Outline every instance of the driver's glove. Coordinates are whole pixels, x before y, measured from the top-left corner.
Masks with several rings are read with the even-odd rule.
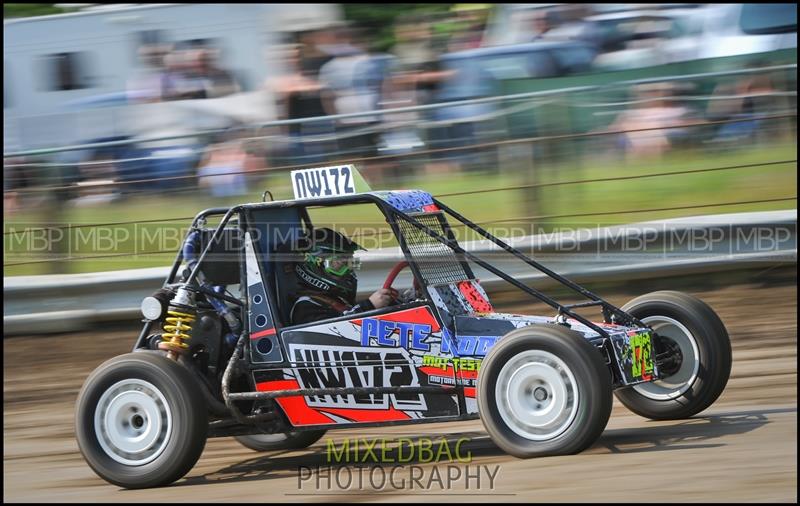
[[[398,298],[398,303],[407,303],[416,300],[417,298],[416,290],[412,288],[408,288],[408,289],[401,291]]]

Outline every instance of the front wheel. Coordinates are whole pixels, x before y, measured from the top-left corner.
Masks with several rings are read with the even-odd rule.
[[[617,390],[615,394],[622,404],[638,415],[655,420],[666,420],[687,418],[706,409],[721,395],[729,378],[732,362],[730,339],[724,325],[716,313],[705,303],[693,296],[675,291],[658,291],[641,296],[627,303],[622,309],[652,328],[659,338],[654,344],[656,353],[671,355],[669,364],[664,367],[666,376],[659,380]]]
[[[612,380],[602,354],[580,334],[562,326],[546,324],[527,327],[510,332],[494,345],[481,365],[477,389],[477,400],[481,419],[493,442],[509,454],[522,458],[577,453],[591,446],[604,430],[610,415],[612,404]]]
[[[237,436],[234,438],[242,445],[252,450],[261,452],[268,451],[298,449],[303,449],[317,442],[327,432],[324,430],[312,431],[293,432],[270,434],[260,434]]]
[[[76,412],[76,435],[79,448],[90,467],[103,479],[118,486],[130,489],[155,487],[168,484],[181,478],[193,467],[203,451],[207,436],[208,424],[206,403],[195,380],[187,369],[157,352],[135,352],[116,357],[100,365],[87,379],[78,396]]]

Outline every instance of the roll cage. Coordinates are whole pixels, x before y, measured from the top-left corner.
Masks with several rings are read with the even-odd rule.
[[[309,230],[313,226],[307,211],[308,207],[328,207],[355,204],[374,204],[379,208],[397,239],[414,277],[428,299],[427,289],[433,281],[426,275],[425,263],[420,261],[420,251],[415,251],[415,245],[409,241],[409,233],[413,231],[449,249],[467,276],[473,278],[468,260],[480,266],[532,297],[557,310],[557,318],[571,318],[592,329],[604,338],[610,338],[605,329],[579,314],[574,310],[589,307],[600,307],[605,323],[644,327],[642,322],[585,288],[549,269],[466,218],[445,204],[424,192],[409,190],[398,192],[372,192],[345,196],[243,204],[230,207],[209,208],[197,214],[187,234],[204,228],[209,217],[223,216],[188,276],[182,283],[175,278],[184,259],[183,249],[179,250],[163,287],[181,286],[210,297],[215,297],[241,307],[246,305],[243,301],[196,285],[197,277],[211,251],[220,241],[230,221],[236,216],[239,231],[245,233],[253,227],[252,218],[254,211],[269,209],[298,209],[301,223]],[[521,282],[477,255],[462,248],[456,240],[445,216],[449,216],[506,252],[588,300],[571,304],[564,304]],[[153,322],[147,321],[133,349],[141,347]],[[241,280],[246,279],[246,264],[243,251],[240,251]],[[407,205],[409,196],[418,203],[421,195],[423,203],[413,208]],[[438,233],[428,223],[431,219],[440,224],[441,229]],[[263,259],[269,252],[259,251],[257,255]]]

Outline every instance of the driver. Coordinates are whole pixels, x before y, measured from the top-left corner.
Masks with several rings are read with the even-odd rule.
[[[357,278],[355,271],[359,265],[359,261],[352,256],[355,251],[365,249],[338,232],[327,228],[313,229],[309,244],[305,247],[303,260],[295,264],[295,270],[300,286],[290,314],[291,324],[296,325],[386,307],[395,303],[398,298],[398,292],[391,288],[382,288],[376,291],[367,299],[356,302]]]

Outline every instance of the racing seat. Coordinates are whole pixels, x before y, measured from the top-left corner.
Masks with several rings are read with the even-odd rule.
[[[278,310],[278,318],[282,326],[287,326],[291,325],[291,310],[292,306],[291,302],[295,299],[298,288],[298,284],[296,275],[294,271],[294,262],[285,258],[293,251],[285,246],[278,253],[278,257],[274,262],[274,272],[273,276]]]
[[[300,237],[304,232],[299,208],[283,208],[261,210],[253,213],[260,237],[258,239],[260,251],[265,252],[264,258],[260,261],[262,268],[263,277],[266,283],[267,293],[277,310],[274,315],[279,325],[286,326],[290,324],[290,302],[294,297],[297,290],[297,284],[293,269],[292,255]]]
[[[204,260],[201,270],[207,281],[212,285],[223,286],[239,284],[240,280],[240,251],[242,247],[242,234],[238,228],[225,228],[219,240],[211,248]],[[205,229],[200,231],[199,240],[196,253],[198,258],[210,242],[216,229]]]

